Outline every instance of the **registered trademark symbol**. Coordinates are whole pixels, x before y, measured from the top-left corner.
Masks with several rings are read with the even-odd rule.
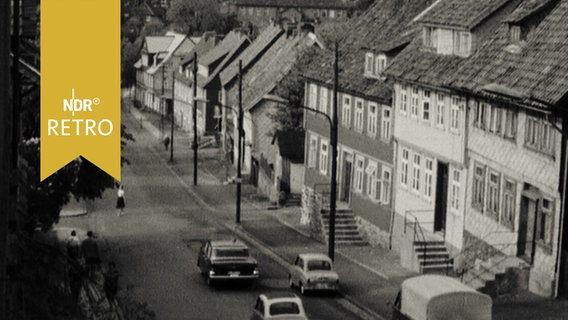
[[[95,98],[92,100],[94,105],[98,105],[100,103],[100,99],[99,98]]]

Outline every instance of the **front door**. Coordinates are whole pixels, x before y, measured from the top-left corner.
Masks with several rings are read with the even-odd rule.
[[[521,199],[521,206],[519,220],[519,225],[517,255],[518,256],[531,264],[533,260],[535,247],[536,225],[536,218],[538,205],[538,201],[524,196]]]
[[[346,156],[345,159],[343,167],[342,186],[341,191],[342,189],[341,201],[348,203],[349,203],[350,196],[351,190],[351,185],[352,163],[352,157]]]
[[[445,228],[446,219],[447,203],[448,181],[448,165],[442,162],[438,162],[437,173],[436,196],[434,222],[434,231],[443,231]]]

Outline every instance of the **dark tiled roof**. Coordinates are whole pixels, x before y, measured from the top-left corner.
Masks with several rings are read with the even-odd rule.
[[[199,64],[205,65],[209,65],[214,62],[224,58],[224,57],[236,47],[240,46],[244,41],[247,41],[247,37],[243,35],[240,31],[230,31],[221,42],[212,49],[205,54],[200,60],[198,57]]]
[[[220,72],[224,70],[238,55],[243,50],[250,44],[250,39],[249,41],[248,37],[241,37],[241,41],[237,44],[226,54],[224,58],[211,73],[203,84],[206,86],[219,76]]]
[[[516,44],[510,44],[507,24],[503,24],[496,34],[479,49],[459,70],[450,83],[453,87],[464,88],[476,92],[484,88],[499,88],[506,96],[508,92],[519,92],[526,103],[530,103],[529,98],[534,98],[553,104],[559,103],[568,92],[568,22],[568,0],[561,0],[548,14],[533,31],[528,33],[526,41]],[[513,16],[517,14],[513,12]]]
[[[534,14],[557,2],[557,0],[527,0],[520,4],[518,8],[510,15],[505,19],[505,22],[517,23]]]
[[[431,9],[424,13],[416,22],[427,24],[442,25],[467,28],[472,29],[482,21],[489,16],[499,8],[511,0],[442,0],[436,2]]]
[[[284,8],[282,7],[319,8],[354,8],[358,5],[358,1],[330,0],[236,0],[235,3],[238,6],[258,6],[277,7]]]
[[[415,0],[377,0],[347,29],[346,35],[339,43],[339,84],[340,90],[386,101],[391,99],[391,88],[383,81],[364,77],[365,52],[388,52],[393,49],[403,46],[411,40],[415,26],[412,23],[412,19],[428,6],[433,1]],[[305,71],[306,78],[331,85],[333,81],[333,48],[329,48],[330,50],[320,53],[315,59],[310,68]]]
[[[193,48],[187,55],[184,59],[181,60],[181,65],[185,65],[190,62],[193,61],[194,53],[197,53],[197,59],[199,60],[205,53],[209,51],[217,45],[219,37],[216,33],[206,32],[200,37],[200,39]]]
[[[243,78],[243,86],[242,101],[244,110],[249,110],[255,106],[266,94],[270,93],[290,70],[296,61],[299,54],[315,43],[315,37],[311,34],[293,37],[280,37],[260,59],[254,65]],[[231,90],[229,101],[237,101],[237,90]]]
[[[305,133],[302,131],[278,131],[274,136],[272,144],[277,143],[280,155],[285,158],[289,159],[293,161],[300,161],[304,159],[304,143]]]
[[[242,59],[242,66],[243,70],[247,69],[256,59],[258,59],[277,38],[282,35],[283,31],[280,26],[269,26],[234,60],[220,73],[220,79],[223,86],[233,80],[238,74],[238,61]]]
[[[387,76],[406,81],[422,83],[435,86],[443,86],[447,78],[452,77],[457,68],[467,59],[452,55],[442,55],[430,52],[422,49],[422,38],[416,37],[394,60],[389,66],[385,72]]]

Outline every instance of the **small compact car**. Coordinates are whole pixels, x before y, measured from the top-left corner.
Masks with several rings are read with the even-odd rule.
[[[299,287],[301,293],[305,294],[307,290],[318,290],[337,291],[339,283],[339,276],[333,269],[333,264],[330,258],[323,254],[310,253],[306,254],[299,254],[296,258],[289,274],[289,283],[290,287]]]
[[[306,320],[308,319],[305,312],[302,301],[297,295],[289,292],[281,292],[277,293],[268,293],[259,295],[254,306],[253,312],[249,320],[266,320],[271,319],[294,320]]]
[[[252,281],[259,277],[259,272],[257,262],[254,258],[250,256],[249,249],[245,243],[235,239],[233,240],[209,240],[203,243],[198,255],[197,265],[201,273],[206,277],[208,285],[213,285],[216,280],[243,280]]]

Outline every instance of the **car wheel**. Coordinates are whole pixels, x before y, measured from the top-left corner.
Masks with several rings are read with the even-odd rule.
[[[300,292],[303,296],[304,295],[306,294],[306,290],[302,282],[301,281],[299,285],[300,287]]]
[[[208,286],[213,286],[214,284],[214,280],[209,277],[207,277],[207,282]]]
[[[289,275],[289,286],[290,288],[294,288],[294,283],[291,275]]]

